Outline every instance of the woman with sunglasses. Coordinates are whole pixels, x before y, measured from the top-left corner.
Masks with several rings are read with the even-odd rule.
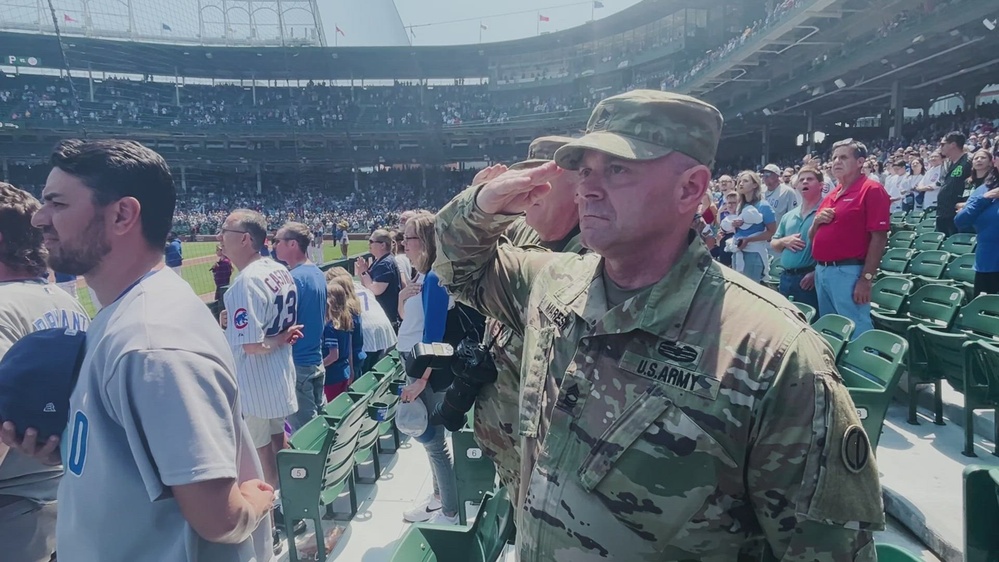
[[[398,301],[401,288],[401,275],[397,264],[392,253],[392,239],[388,231],[380,229],[374,231],[369,238],[369,248],[372,258],[370,262],[364,258],[358,258],[355,262],[355,272],[360,279],[363,286],[372,292],[396,330],[401,320],[398,310]]]

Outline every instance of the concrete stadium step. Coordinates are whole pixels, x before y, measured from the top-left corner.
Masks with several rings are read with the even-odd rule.
[[[993,445],[990,439],[979,438],[975,444],[978,459],[966,457],[961,454],[963,446],[963,429],[945,416],[946,426],[933,425],[931,410],[919,409],[920,426],[906,424],[907,408],[903,403],[893,402],[889,409],[878,449],[877,456],[887,513],[918,538],[936,557],[945,562],[959,562],[963,560],[963,532],[964,518],[963,495],[963,469],[971,464],[999,466],[999,458],[990,455]]]
[[[956,390],[945,381],[942,384],[943,410],[945,423],[954,424],[963,429],[965,424],[964,415],[964,395]],[[974,432],[977,437],[991,441],[995,440],[995,418],[993,410],[979,410],[974,412]],[[929,416],[930,423],[933,423],[934,401],[934,387],[930,385],[925,385],[917,388],[917,404],[919,413]],[[906,392],[907,386],[907,375],[903,375],[899,385],[899,390],[896,397],[901,400],[907,405],[908,396]]]

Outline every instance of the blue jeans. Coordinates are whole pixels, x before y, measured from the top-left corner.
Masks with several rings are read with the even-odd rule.
[[[314,366],[308,366],[296,365],[296,392],[299,409],[292,415],[287,417],[287,421],[293,432],[299,429],[320,413],[324,403],[324,395],[323,390],[325,375],[325,371],[322,365]]]
[[[430,425],[426,433],[417,440],[424,446],[430,461],[433,480],[434,495],[440,497],[442,508],[445,515],[454,516],[458,511],[458,497],[456,477],[452,458],[446,440],[446,428],[442,425]],[[443,401],[446,391],[434,392],[428,383],[423,392],[419,395],[419,399],[423,402],[429,415],[433,413],[437,405]],[[409,377],[410,384],[417,379]]]
[[[793,301],[810,305],[818,310],[819,307],[816,289],[814,286],[811,290],[805,290],[801,288],[800,282],[806,274],[790,274],[784,271],[781,275],[778,292]]]
[[[744,264],[742,274],[754,281],[759,283],[763,281],[764,264],[760,255],[755,253],[747,252],[743,252],[743,262]]]
[[[856,325],[855,337],[873,329],[870,314],[871,309],[870,304],[859,305],[854,302],[853,297],[854,289],[864,266],[858,265],[829,267],[816,266],[816,288],[819,314],[823,315],[832,313],[844,316],[852,320]]]

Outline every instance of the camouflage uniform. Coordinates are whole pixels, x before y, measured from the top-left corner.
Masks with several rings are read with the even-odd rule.
[[[713,261],[693,232],[688,249],[663,279],[619,305],[609,309],[599,255],[542,254],[496,244],[515,217],[486,214],[476,206],[477,187],[457,196],[438,216],[439,255],[434,269],[460,298],[525,335],[521,379],[522,489],[526,490],[517,518],[520,559],[525,562],[610,560],[637,561],[692,560],[731,562],[762,546],[769,557],[789,561],[876,561],[871,531],[883,528],[884,518],[877,468],[853,404],[837,372],[830,349],[785,299]],[[685,109],[661,108],[665,116],[628,107],[637,98],[697,101],[667,93],[635,91],[602,101],[578,146],[610,152],[588,133],[609,123],[641,139],[654,139],[665,129],[685,128],[684,137],[655,139],[660,145],[682,145],[689,156],[705,155],[696,144],[718,132],[694,118],[684,122]],[[563,167],[571,166],[569,145],[555,158]],[[636,131],[633,120],[660,120]],[[635,142],[634,152],[651,150]]]
[[[520,479],[521,464],[519,426],[520,370],[523,354],[523,335],[491,318],[486,323],[486,344],[492,343],[492,353],[497,369],[497,379],[495,384],[484,386],[477,398],[474,411],[474,430],[476,439],[485,454],[494,461],[501,485],[505,486],[514,505],[519,505]],[[511,225],[500,242],[528,250],[582,253],[578,227],[562,240],[549,243],[542,242],[535,231],[521,217]],[[531,142],[527,160],[512,165],[511,169],[524,168],[552,161],[556,150],[573,139],[566,137],[541,137]]]

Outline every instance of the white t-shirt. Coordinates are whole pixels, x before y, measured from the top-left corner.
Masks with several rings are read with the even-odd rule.
[[[187,283],[167,267],[149,276],[97,314],[87,333],[86,354],[77,384],[71,396],[69,424],[60,445],[66,471],[58,491],[57,549],[74,562],[259,562],[273,559],[270,518],[265,518],[250,537],[238,544],[217,544],[202,539],[185,520],[170,487],[218,479],[235,479],[238,483],[262,478],[262,471],[243,420],[233,358],[215,319]]]
[[[297,292],[295,283],[289,271],[282,265],[268,258],[259,258],[251,263],[239,273],[224,296],[228,319],[226,338],[235,360],[237,377],[244,413],[255,417],[269,419],[283,418],[297,411],[296,376],[292,354],[292,346],[286,345],[265,354],[248,355],[242,345],[262,342],[265,338],[280,333],[297,322]]]
[[[401,352],[410,352],[414,346],[422,341],[423,337],[425,317],[421,294],[417,294],[406,301],[403,305],[404,316],[399,329],[397,349]],[[425,275],[419,273],[413,281],[415,283],[423,283]]]
[[[379,352],[395,346],[397,342],[397,335],[384,310],[378,303],[375,294],[355,280],[354,285],[361,307],[361,316],[362,333],[364,341],[362,348],[364,352]]]
[[[411,262],[406,254],[395,254],[394,258],[401,275],[402,275],[406,282],[410,282],[412,279],[413,267]]]
[[[884,187],[892,201],[890,208],[890,212],[896,212],[902,210],[903,188],[906,182],[906,177],[892,174],[885,177]]]
[[[800,197],[796,191],[784,184],[780,184],[771,191],[764,187],[764,197],[773,210],[775,215],[775,221],[779,224],[780,220],[786,213],[800,205]]]
[[[937,184],[943,171],[943,165],[928,168],[921,184],[933,186],[932,190],[924,192],[923,208],[935,207],[937,203],[938,197],[940,192],[940,188]]]

